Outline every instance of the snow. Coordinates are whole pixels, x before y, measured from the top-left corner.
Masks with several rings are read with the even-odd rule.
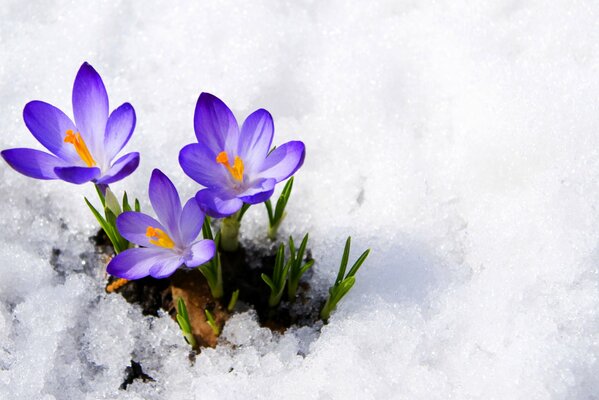
[[[139,124],[127,149],[142,151],[142,165],[133,176],[113,188],[139,197],[147,208],[147,185],[151,169],[161,168],[187,197],[198,189],[177,164],[178,149],[194,140],[192,119],[195,102],[201,90],[211,92],[229,104],[240,119],[261,106],[275,117],[275,144],[298,138],[307,144],[307,162],[297,175],[288,215],[279,232],[299,238],[308,230],[316,263],[314,280],[322,287],[333,279],[346,235],[353,235],[353,258],[369,246],[373,253],[359,272],[357,284],[319,334],[312,328],[293,329],[281,336],[259,327],[251,311],[233,317],[223,331],[223,345],[203,351],[193,363],[176,324],[167,316],[143,317],[139,309],[103,291],[104,268],[93,256],[89,238],[97,227],[81,197],[94,198],[93,187],[30,180],[1,164],[0,217],[0,399],[177,399],[181,398],[260,399],[283,397],[290,399],[599,399],[599,212],[595,204],[599,196],[599,7],[592,1],[409,1],[352,2],[340,1],[162,3],[158,2],[27,2],[5,0],[0,10],[0,147],[40,147],[21,121],[25,102],[39,98],[69,111],[72,82],[79,65],[87,60],[100,72],[108,89],[112,108],[128,100],[136,109]],[[244,241],[263,241],[267,224],[264,208],[254,206],[245,217],[241,235]],[[118,389],[132,357],[156,382],[135,381],[125,391]],[[59,262],[50,263],[54,249],[60,249]]]

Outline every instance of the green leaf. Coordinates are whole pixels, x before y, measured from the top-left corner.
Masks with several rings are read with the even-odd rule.
[[[290,197],[293,185],[294,177],[291,177],[287,182],[284,187],[282,192],[277,202],[275,210],[274,219],[275,224],[281,220],[282,220],[285,208]]]
[[[299,275],[300,277],[309,269],[313,266],[314,262],[314,260],[310,260],[300,269],[300,273]]]
[[[129,203],[127,193],[125,190],[122,201],[122,206],[123,212],[133,211]]]
[[[180,297],[178,300],[177,305],[177,313],[182,316],[185,320],[188,320],[188,312],[184,301],[183,298]]]
[[[181,330],[185,333],[189,333],[191,332],[191,328],[186,319],[181,315],[177,315],[176,318]]]
[[[136,212],[141,212],[141,210],[140,203],[138,199],[135,199],[135,203],[134,208]]]
[[[220,334],[220,330],[211,312],[207,309],[204,309],[208,325],[211,327],[215,335],[217,336]]]
[[[110,189],[111,188],[106,188],[105,201],[105,208],[110,209],[116,217],[122,213],[121,207],[115,195],[114,194]]]
[[[295,253],[296,251],[294,242],[292,236],[290,236],[289,239],[289,244],[290,258],[293,260],[295,260]]]
[[[110,224],[93,206],[88,199],[84,197],[86,203],[104,231],[108,237],[112,244],[114,249],[117,254],[121,251],[119,240],[115,235],[113,228]]]
[[[349,272],[347,276],[350,277],[354,276],[357,272],[370,253],[370,249],[367,249],[357,260],[352,267]]]
[[[245,203],[243,203],[243,205],[239,211],[238,212],[237,221],[241,221],[244,215],[249,208],[250,208],[251,204]]]
[[[349,257],[350,250],[351,244],[351,236],[347,238],[342,258],[338,274],[334,285],[338,285],[343,280]]]
[[[209,216],[205,216],[204,221],[202,227],[202,235],[204,239],[208,239],[212,240],[214,239],[211,227],[210,222],[211,221]]]
[[[272,280],[266,274],[262,273],[261,276],[261,277],[266,284],[270,287],[271,291],[276,291],[276,288]]]
[[[270,200],[271,199],[269,199],[264,202],[267,211],[269,222],[269,226],[271,226],[271,228],[274,224],[274,217],[272,208],[272,204]]]
[[[105,207],[105,197],[101,190],[99,185],[95,184],[94,184],[96,191],[101,201],[102,205],[102,207]]]
[[[233,292],[227,308],[228,312],[232,312],[235,306],[238,299],[239,293],[240,292],[239,289],[238,289]]]

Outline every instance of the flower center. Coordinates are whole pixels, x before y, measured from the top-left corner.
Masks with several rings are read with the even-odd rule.
[[[216,158],[216,162],[223,165],[229,172],[233,178],[239,182],[243,181],[244,165],[242,160],[239,156],[235,156],[234,162],[232,166],[230,165],[229,158],[226,152],[223,151],[218,154]]]
[[[92,167],[96,165],[96,163],[91,154],[86,144],[81,136],[79,132],[75,133],[71,130],[67,130],[64,142],[72,144],[80,158],[85,162],[88,167]]]
[[[150,243],[156,246],[167,248],[171,249],[175,247],[175,244],[171,238],[161,229],[148,226],[146,231],[146,235],[149,239]]]

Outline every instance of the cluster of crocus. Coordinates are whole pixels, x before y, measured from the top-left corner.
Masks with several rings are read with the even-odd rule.
[[[179,162],[184,172],[203,187],[182,206],[177,190],[169,179],[159,170],[153,171],[149,187],[149,197],[157,218],[130,209],[125,197],[123,203],[124,213],[105,203],[108,185],[125,178],[139,166],[139,154],[133,151],[112,162],[128,142],[134,130],[136,119],[133,107],[126,102],[109,114],[108,96],[103,82],[98,73],[88,64],[84,62],[76,76],[72,94],[74,122],[59,109],[45,102],[33,101],[24,106],[24,121],[31,133],[51,154],[35,149],[16,148],[2,151],[2,156],[9,165],[22,174],[36,179],[58,179],[77,184],[92,182],[97,186],[108,217],[104,219],[91,207],[105,230],[111,230],[112,236],[126,239],[124,248],[108,265],[108,273],[121,278],[137,279],[150,275],[156,278],[164,278],[174,273],[180,266],[197,267],[209,261],[215,255],[215,244],[211,239],[196,240],[204,224],[204,214],[216,218],[230,217],[249,205],[266,202],[272,195],[276,184],[292,176],[303,165],[305,149],[303,142],[291,141],[271,150],[274,128],[272,117],[266,110],[260,109],[249,115],[240,128],[231,110],[219,98],[204,92],[199,97],[194,114],[194,128],[198,143],[187,145],[180,151]]]

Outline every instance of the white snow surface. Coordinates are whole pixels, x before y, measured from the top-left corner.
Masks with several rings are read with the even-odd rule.
[[[346,235],[353,235],[353,259],[370,246],[372,254],[358,274],[357,284],[320,332],[304,327],[279,335],[258,326],[252,312],[237,315],[226,325],[221,346],[203,351],[192,365],[177,325],[167,316],[143,317],[139,308],[104,292],[104,266],[94,256],[89,239],[98,228],[82,197],[95,198],[93,186],[28,179],[1,163],[0,208],[0,399],[599,399],[599,180],[599,3],[572,0],[414,1],[316,1],[88,2],[3,0],[0,9],[0,148],[40,147],[22,122],[22,106],[34,99],[48,101],[71,114],[71,87],[80,63],[88,61],[102,74],[113,108],[128,100],[136,109],[139,124],[126,150],[142,152],[142,164],[135,174],[113,187],[141,198],[146,211],[149,174],[156,166],[169,175],[187,199],[199,188],[182,171],[177,160],[181,146],[195,141],[192,118],[197,97],[203,90],[217,95],[233,109],[240,121],[256,108],[266,108],[275,116],[275,145],[297,138],[307,143],[306,163],[299,172],[281,236],[311,234],[316,286],[324,288],[334,277]],[[263,242],[267,223],[263,206],[250,209],[241,228],[243,241]],[[135,359],[156,382],[136,381],[125,390],[118,389],[131,359]],[[60,249],[60,268],[50,265],[53,249]]]

